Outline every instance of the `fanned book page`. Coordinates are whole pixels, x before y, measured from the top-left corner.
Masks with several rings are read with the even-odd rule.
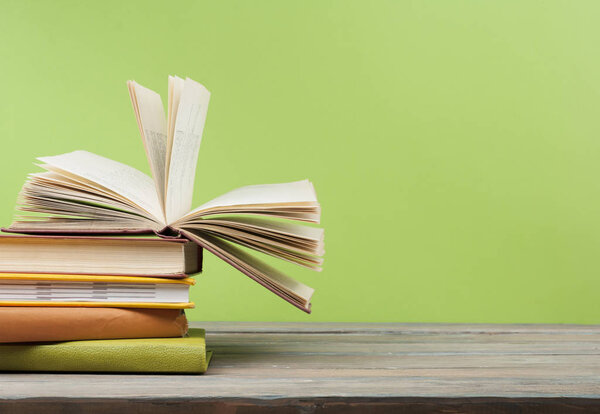
[[[183,86],[178,105],[177,114],[174,121],[171,144],[167,186],[166,191],[166,206],[167,222],[172,222],[191,210],[195,174],[201,140],[206,119],[210,94],[206,88],[190,79],[186,79]]]
[[[293,222],[319,223],[321,211],[313,185],[307,180],[276,184],[250,185],[235,189],[192,209],[193,188],[198,155],[207,115],[210,93],[204,86],[193,80],[170,76],[168,87],[168,111],[165,117],[162,100],[157,93],[132,81],[128,82],[129,93],[151,171],[151,177],[131,167],[86,151],[77,151],[60,155],[38,158],[44,171],[30,174],[20,193],[17,208],[20,213],[7,231],[38,234],[83,233],[135,233],[154,232],[160,235],[168,230],[197,243],[269,290],[305,312],[310,312],[310,300],[314,290],[261,261],[252,251],[278,258],[315,271],[322,270],[324,247],[324,234],[322,229]]]
[[[129,81],[128,85],[130,96],[148,159],[150,165],[156,188],[157,195],[164,215],[165,181],[167,141],[167,128],[163,105],[159,94],[138,84],[134,81]]]

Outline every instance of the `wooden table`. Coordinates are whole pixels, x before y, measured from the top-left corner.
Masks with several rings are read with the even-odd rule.
[[[552,325],[380,324],[219,323],[201,323],[194,326],[207,328],[207,344],[215,353],[208,373],[202,376],[150,375],[0,374],[0,414],[31,412],[46,414],[62,412],[181,413],[207,412],[228,413],[354,413],[413,412],[417,413],[529,412],[600,412],[600,326]]]

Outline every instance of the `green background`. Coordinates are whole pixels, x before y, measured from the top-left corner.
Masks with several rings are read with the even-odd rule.
[[[194,320],[229,320],[600,323],[600,54],[599,1],[330,1],[322,0],[268,1],[135,1],[1,1],[0,19],[0,134],[2,145],[0,222],[10,224],[15,198],[35,157],[85,149],[149,171],[125,83],[130,78],[165,95],[169,73],[192,77],[206,85],[213,93],[199,161],[195,205],[242,185],[312,179],[323,208],[322,224],[326,229],[326,268],[321,274],[283,264],[281,268],[316,289],[311,317],[296,310],[214,257],[208,257],[193,294],[198,307],[189,313]]]

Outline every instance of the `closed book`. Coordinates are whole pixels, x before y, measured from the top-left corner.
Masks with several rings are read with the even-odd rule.
[[[205,344],[205,333],[203,329],[190,329],[188,338],[158,338],[74,341],[32,344],[0,344],[0,371],[75,372],[145,373],[165,373],[198,374],[203,373],[207,370],[210,354],[207,355]]]
[[[188,326],[185,314],[182,310],[174,309],[142,309],[75,307],[0,307],[0,343],[65,341],[74,340],[107,339],[170,337],[183,337],[187,332]]]
[[[162,238],[154,236],[97,236],[18,235],[0,234],[0,272],[84,274],[96,274],[184,278],[189,274],[200,272],[202,263],[202,249],[196,244],[181,238]]]
[[[110,307],[176,309],[194,308],[194,304],[189,301],[189,286],[196,284],[193,278],[177,279],[123,276],[95,275],[49,274],[0,273],[0,306],[41,306],[48,307],[52,306],[69,307]]]

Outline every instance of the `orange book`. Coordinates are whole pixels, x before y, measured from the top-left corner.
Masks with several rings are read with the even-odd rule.
[[[0,343],[27,342],[40,342],[103,339],[150,338],[163,337],[182,337],[187,333],[188,327],[186,316],[183,311],[174,309],[138,309],[104,308],[48,307],[0,307]]]

